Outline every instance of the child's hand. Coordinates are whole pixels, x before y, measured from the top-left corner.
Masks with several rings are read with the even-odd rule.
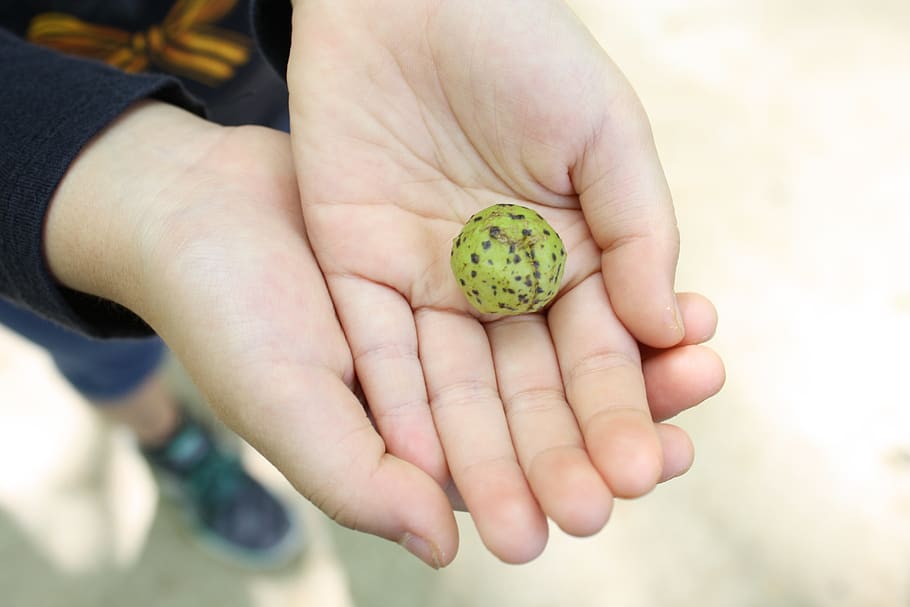
[[[99,136],[78,156],[52,202],[45,241],[50,268],[63,285],[121,303],[143,317],[169,344],[220,417],[233,430],[266,456],[301,493],[338,522],[398,541],[419,552],[416,537],[425,537],[436,543],[438,551],[419,554],[428,562],[439,566],[454,558],[457,532],[451,508],[440,485],[418,468],[389,454],[352,389],[355,380],[350,353],[305,234],[288,135],[258,127],[221,128],[181,110],[159,103],[146,103],[129,111]]]
[[[293,143],[309,235],[352,352],[356,371],[388,451],[444,483],[450,473],[488,548],[503,560],[520,563],[536,556],[546,544],[546,515],[571,534],[593,534],[607,521],[613,496],[636,497],[688,466],[692,448],[683,432],[654,424],[647,399],[671,398],[669,385],[700,400],[719,388],[723,369],[714,355],[679,348],[642,364],[638,342],[662,349],[680,343],[685,333],[673,289],[678,239],[672,206],[645,115],[630,86],[565,5],[552,0],[466,0],[306,0],[295,7],[289,81]],[[496,202],[517,202],[535,208],[554,226],[568,246],[568,261],[562,291],[548,313],[497,319],[477,316],[461,294],[447,265],[451,240],[474,211]],[[667,381],[653,379],[681,360],[695,360],[701,372]],[[378,513],[368,519],[351,516],[355,509],[340,514],[340,521],[385,535]],[[428,537],[447,561],[456,544],[441,525]]]

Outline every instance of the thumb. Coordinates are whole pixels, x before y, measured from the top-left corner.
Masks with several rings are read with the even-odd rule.
[[[653,139],[647,116],[631,87],[627,84],[613,93],[619,97],[611,103],[600,127],[588,143],[580,160],[573,169],[572,176],[589,229],[602,252],[602,272],[611,303],[618,317],[637,340],[654,347],[665,348],[678,343],[685,334],[675,295],[675,274],[679,248],[679,236],[671,197]]]
[[[247,399],[244,408],[217,407],[223,420],[266,457],[291,483],[297,490],[337,523],[399,543],[430,566],[437,568],[450,564],[457,550],[458,533],[451,507],[443,490],[431,477],[417,467],[386,452],[385,444],[368,419],[360,402],[340,378],[326,371],[296,369],[292,376],[278,368],[279,383],[288,400],[272,401]]]

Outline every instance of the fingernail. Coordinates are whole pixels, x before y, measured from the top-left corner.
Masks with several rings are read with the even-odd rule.
[[[441,568],[441,560],[438,550],[431,543],[416,535],[406,532],[398,543],[418,558],[435,569]]]
[[[683,319],[681,311],[679,307],[676,299],[674,297],[674,301],[672,309],[673,313],[675,326],[673,327],[676,331],[680,338],[680,340],[685,337],[685,328]]]

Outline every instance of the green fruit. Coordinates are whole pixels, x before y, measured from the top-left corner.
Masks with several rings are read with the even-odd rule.
[[[565,266],[566,254],[563,242],[554,229],[535,211],[515,204],[496,204],[480,211],[471,217],[453,243],[450,262],[455,277],[470,303],[480,312],[512,315],[540,311],[558,293]]]

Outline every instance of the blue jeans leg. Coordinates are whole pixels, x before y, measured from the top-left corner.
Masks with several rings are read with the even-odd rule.
[[[158,337],[121,339],[97,339],[88,337],[47,320],[0,297],[0,323],[47,350],[61,373],[84,398],[94,401],[103,401],[119,399],[128,395],[144,383],[158,368],[166,351],[165,345]]]

